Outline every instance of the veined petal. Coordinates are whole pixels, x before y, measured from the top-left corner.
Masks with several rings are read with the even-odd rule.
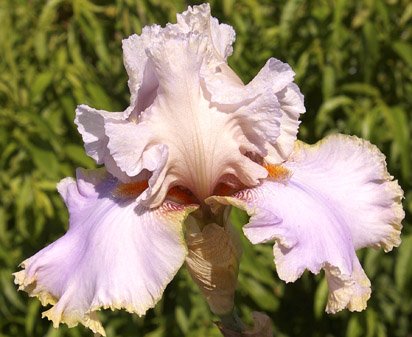
[[[269,88],[276,94],[292,82],[295,74],[292,70],[289,65],[271,57],[256,76],[249,84],[245,85],[240,80],[235,82],[232,78],[237,75],[225,67],[223,71],[220,67],[213,72],[204,74],[205,82],[206,87],[211,96],[211,101],[219,104],[236,106],[244,102],[255,98],[261,93],[265,91]]]
[[[86,153],[95,160],[97,164],[104,164],[107,170],[113,175],[125,182],[130,179],[117,165],[109,151],[108,146],[108,138],[105,132],[105,123],[112,120],[119,121],[124,120],[129,117],[132,109],[130,107],[122,112],[108,112],[104,110],[98,110],[85,105],[79,105],[76,110],[76,115],[75,122],[84,142]]]
[[[149,207],[157,207],[162,203],[168,190],[175,186],[182,186],[188,189],[201,201],[213,194],[217,185],[229,179],[249,187],[257,185],[267,174],[260,164],[263,158],[278,160],[288,154],[289,148],[296,135],[299,115],[302,111],[300,94],[292,83],[294,74],[288,65],[272,58],[253,80],[246,87],[225,61],[231,53],[235,35],[233,29],[211,17],[209,5],[193,6],[179,16],[176,24],[169,24],[164,28],[157,26],[145,28],[140,36],[134,35],[123,41],[125,65],[129,75],[129,84],[132,95],[131,104],[124,115],[115,116],[83,107],[78,109],[77,124],[85,142],[88,153],[119,179],[125,182],[137,180],[141,173],[150,174],[149,188],[142,197]]]
[[[182,222],[195,206],[183,206],[167,201],[156,210],[150,210],[144,207],[134,198],[130,198],[127,189],[123,188],[119,181],[103,171],[78,171],[77,179],[66,178],[59,183],[58,188],[68,207],[70,215],[70,227],[65,235],[22,263],[23,270],[15,274],[15,282],[31,296],[38,296],[43,305],[50,304],[54,306],[43,314],[53,321],[54,326],[64,323],[71,326],[81,323],[94,331],[104,335],[104,330],[97,318],[95,311],[101,308],[124,309],[142,315],[159,300],[164,290],[184,261],[187,253],[182,230]]]
[[[180,185],[190,189],[200,201],[211,194],[224,175],[234,175],[243,183],[249,186],[258,184],[260,179],[266,177],[266,171],[247,156],[246,152],[257,152],[263,157],[266,153],[264,146],[265,140],[264,136],[276,138],[278,134],[278,127],[276,106],[277,100],[271,93],[263,94],[258,99],[250,101],[250,115],[246,115],[242,110],[232,113],[223,112],[212,106],[205,96],[201,84],[200,70],[207,65],[207,60],[213,53],[208,49],[210,36],[191,32],[187,34],[178,34],[173,27],[167,26],[153,42],[147,51],[159,83],[156,97],[152,105],[143,112],[136,123],[132,121],[114,121],[106,124],[106,134],[109,139],[108,146],[111,154],[119,167],[129,176],[137,175],[143,168],[153,170],[142,164],[146,152],[153,148],[161,149],[168,154],[160,157],[168,159],[157,160],[165,165],[159,165],[154,172],[158,180],[151,179],[149,201],[152,206],[157,206],[162,202],[169,187]],[[222,149],[221,144],[226,144]]]
[[[146,109],[153,102],[158,85],[157,78],[154,76],[153,67],[146,52],[158,37],[163,29],[159,25],[154,25],[149,27],[144,27],[140,36],[135,34],[124,40],[123,41],[124,63],[129,76],[128,84],[132,96],[131,103],[137,105],[136,111],[140,112]],[[211,16],[209,4],[203,4],[198,6],[189,7],[187,11],[177,15],[177,24],[168,24],[167,28],[169,35],[187,34],[193,32],[205,34],[209,36],[207,47],[217,64],[224,62],[232,52],[232,45],[235,39],[235,32],[231,26],[224,24],[219,24],[218,20]]]
[[[205,77],[205,86],[211,97],[211,101],[224,110],[232,111],[242,105],[242,110],[249,114],[253,114],[253,110],[249,108],[248,102],[252,101],[259,102],[259,98],[266,93],[271,93],[273,97],[271,104],[272,109],[275,109],[278,115],[276,119],[277,127],[270,126],[266,121],[265,125],[267,130],[272,130],[272,134],[267,132],[263,138],[268,154],[265,158],[266,161],[275,164],[281,163],[286,160],[293,149],[293,145],[297,135],[300,115],[306,111],[303,102],[303,96],[295,83],[293,83],[294,73],[288,64],[282,62],[272,57],[253,80],[249,84],[245,85],[229,67],[222,65],[216,68],[218,71],[208,73]]]
[[[401,222],[404,216],[401,204],[403,193],[396,181],[387,172],[384,157],[377,148],[368,142],[355,137],[337,135],[328,137],[318,144],[311,146],[298,142],[291,156],[281,169],[273,169],[268,180],[258,187],[240,192],[231,197],[214,197],[207,200],[216,208],[216,203],[231,204],[246,210],[251,217],[249,223],[244,228],[245,235],[254,243],[276,241],[274,248],[275,261],[279,277],[288,282],[294,282],[307,269],[316,274],[322,269],[326,270],[330,292],[327,311],[335,312],[347,307],[351,310],[363,310],[370,295],[370,283],[363,271],[355,254],[355,250],[367,246],[382,247],[387,251],[400,244]],[[288,170],[289,174],[285,175],[282,170]]]
[[[297,85],[293,83],[287,85],[287,87],[277,93],[277,97],[282,115],[280,121],[280,133],[276,141],[268,145],[268,154],[265,158],[265,161],[272,164],[280,164],[287,160],[287,159],[292,152],[294,147],[294,144],[297,138],[297,134],[300,123],[299,119],[301,114],[305,113],[306,110],[304,106],[304,99]]]
[[[387,252],[401,243],[400,238],[401,222],[404,217],[404,213],[401,202],[403,196],[403,192],[399,185],[387,171],[385,157],[376,146],[367,141],[354,136],[332,135],[312,146],[298,142],[294,152],[285,167],[292,171],[295,180],[299,180],[308,184],[312,181],[316,184],[317,190],[329,198],[333,202],[337,202],[346,216],[349,226],[355,249],[371,246],[383,248]]]
[[[219,24],[218,19],[211,17],[210,5],[207,3],[196,6],[190,7],[187,10],[181,14],[177,14],[177,24],[183,33],[196,32],[206,33],[209,37],[209,46],[213,51],[218,63],[219,62],[225,61],[231,55],[233,51],[232,45],[235,40],[235,32],[231,26],[224,24]]]
[[[241,253],[241,248],[236,235],[230,223],[225,223],[224,226],[220,226],[215,223],[208,224],[201,229],[194,223],[189,221],[186,232],[186,239],[188,250],[188,255],[186,259],[186,265],[190,274],[202,292],[213,312],[218,315],[226,315],[232,312],[234,307],[234,298],[237,281],[238,271]]]
[[[164,166],[168,157],[168,151],[166,145],[155,143],[152,140],[155,136],[144,122],[139,124],[131,122],[125,121],[112,120],[105,123],[105,132],[109,140],[107,146],[110,151],[111,155],[120,169],[130,177],[138,175],[142,170],[146,169],[152,172],[159,172]]]
[[[156,92],[158,86],[158,82],[153,72],[153,67],[146,54],[146,50],[150,45],[161,29],[161,27],[157,25],[146,27],[144,27],[141,35],[134,34],[122,41],[124,57],[124,64],[129,77],[128,83],[131,96],[131,106],[135,106],[136,115],[145,110],[153,102]]]

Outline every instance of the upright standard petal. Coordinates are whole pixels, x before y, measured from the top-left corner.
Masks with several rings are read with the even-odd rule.
[[[265,161],[271,164],[280,164],[287,160],[293,150],[295,141],[297,140],[297,134],[300,123],[299,119],[301,114],[305,113],[306,110],[304,106],[304,99],[297,85],[292,83],[276,94],[279,101],[280,108],[282,115],[280,121],[280,134],[275,143],[268,146],[268,154],[265,158]]]
[[[129,181],[130,177],[125,174],[117,165],[109,151],[108,147],[108,138],[105,132],[105,123],[110,120],[125,120],[130,115],[131,111],[130,107],[123,112],[110,112],[103,110],[98,110],[85,105],[79,105],[76,110],[75,124],[78,126],[78,130],[82,137],[86,153],[95,160],[97,164],[104,164],[108,172],[124,182]]]
[[[210,35],[191,31],[186,34],[181,34],[173,24],[163,29],[147,49],[147,53],[153,65],[155,74],[159,84],[156,97],[152,105],[141,114],[136,122],[129,120],[116,120],[108,121],[105,126],[109,150],[119,168],[129,176],[134,176],[144,168],[152,171],[157,180],[151,179],[147,197],[152,206],[157,206],[162,202],[168,189],[177,185],[187,187],[200,200],[212,195],[214,189],[221,181],[222,177],[232,175],[248,186],[255,185],[268,174],[246,154],[250,152],[265,156],[267,152],[264,147],[267,137],[274,141],[279,134],[279,122],[280,114],[277,110],[277,98],[270,92],[261,94],[247,102],[249,115],[245,113],[243,105],[231,114],[210,105],[201,85],[201,71],[209,66],[209,60],[215,58],[214,50],[210,49]],[[144,157],[149,150],[156,154],[150,157],[157,159],[152,163],[161,163],[157,168],[149,168]],[[225,144],[223,149],[220,144]]]
[[[157,25],[146,27],[144,27],[141,35],[134,34],[122,41],[124,57],[124,64],[129,77],[128,83],[131,96],[131,106],[135,106],[135,115],[137,115],[151,105],[154,99],[158,85],[158,82],[153,72],[153,66],[148,58],[146,51],[161,29],[161,27]]]
[[[280,132],[273,138],[267,135],[262,138],[266,141],[265,147],[268,152],[264,159],[273,164],[277,164],[281,163],[287,159],[293,149],[293,145],[297,137],[300,115],[306,112],[303,101],[303,96],[295,83],[293,83],[294,73],[288,64],[282,62],[276,59],[271,58],[253,80],[245,86],[234,72],[226,65],[220,65],[205,75],[205,80],[204,84],[212,102],[224,110],[232,111],[238,109],[240,105],[247,114],[252,113],[247,103],[252,100],[259,101],[262,96],[266,93],[272,93],[271,104],[272,108],[276,108],[279,114],[279,124]]]
[[[253,244],[275,240],[274,250],[275,261],[279,277],[288,282],[294,282],[307,269],[316,274],[324,268],[329,286],[328,312],[336,312],[346,307],[356,311],[364,309],[370,294],[370,283],[356,257],[355,250],[367,246],[382,247],[387,251],[400,244],[401,222],[404,216],[401,204],[403,193],[400,187],[387,172],[384,157],[376,147],[367,142],[355,137],[336,135],[327,138],[314,146],[298,143],[288,161],[282,166],[268,166],[269,178],[259,187],[239,192],[232,197],[214,197],[208,200],[216,208],[218,203],[231,204],[246,210],[251,217],[249,222],[244,228],[245,234]]]
[[[158,86],[158,82],[153,72],[153,66],[146,52],[157,38],[162,29],[159,25],[152,25],[154,26],[144,27],[141,35],[134,34],[128,38],[123,40],[124,63],[129,77],[129,88],[132,96],[131,101],[132,105],[136,102],[139,107],[138,110],[140,112],[147,108],[153,100]],[[227,57],[231,55],[233,50],[232,45],[235,39],[235,33],[232,27],[228,25],[219,23],[217,19],[212,17],[209,4],[204,4],[197,6],[189,7],[187,11],[177,15],[177,24],[168,24],[167,28],[172,33],[176,35],[180,34],[199,33],[205,34],[209,36],[207,48],[213,57],[213,63],[218,64],[226,61]]]
[[[300,93],[296,86],[292,83],[294,74],[288,65],[271,58],[252,82],[245,86],[225,62],[231,53],[235,35],[233,29],[211,17],[209,5],[196,6],[177,16],[177,24],[167,24],[164,28],[154,26],[145,28],[140,36],[134,35],[123,41],[124,61],[129,77],[129,85],[132,97],[130,106],[123,114],[113,115],[83,106],[78,107],[76,122],[85,142],[88,154],[107,167],[112,174],[124,182],[139,180],[140,174],[150,175],[149,187],[142,197],[147,205],[154,208],[161,204],[169,189],[175,186],[183,186],[191,191],[200,202],[214,193],[216,186],[229,180],[250,187],[257,185],[268,174],[259,163],[265,157],[269,163],[283,161],[296,137],[299,116],[304,110]]]
[[[256,185],[266,174],[261,167],[244,154],[248,152],[258,152],[263,155],[264,138],[260,137],[266,125],[270,125],[276,134],[278,129],[277,114],[266,101],[253,108],[254,115],[244,117],[240,112],[229,114],[211,106],[204,93],[199,74],[206,61],[208,40],[207,36],[195,34],[183,37],[169,38],[150,49],[151,55],[159,82],[158,95],[154,103],[142,116],[141,123],[145,123],[155,136],[150,144],[167,144],[169,153],[168,162],[164,168],[165,176],[171,177],[170,183],[166,180],[159,180],[153,188],[155,194],[162,185],[165,189],[168,184],[186,186],[200,200],[210,196],[222,177],[230,174],[235,176],[247,186]],[[161,202],[164,192],[155,199]],[[263,105],[266,109],[260,109]]]
[[[96,315],[95,311],[101,308],[122,309],[141,315],[156,304],[164,290],[184,261],[187,253],[182,230],[182,222],[196,206],[183,206],[167,201],[156,210],[150,210],[140,205],[135,197],[145,188],[147,184],[124,185],[104,171],[78,171],[77,179],[66,178],[60,182],[58,188],[67,205],[70,215],[70,227],[65,235],[22,263],[23,270],[15,274],[15,282],[31,296],[37,296],[44,305],[53,304],[43,315],[53,321],[54,327],[65,322],[69,327],[80,323],[105,336],[104,330]]]
[[[235,40],[235,32],[231,26],[224,24],[220,24],[217,19],[212,17],[209,4],[205,3],[197,6],[189,7],[188,10],[181,14],[177,14],[177,25],[181,31],[185,33],[194,32],[201,32],[207,34],[209,37],[208,49],[211,50],[217,64],[225,62],[228,57],[232,54],[233,50],[232,45]]]

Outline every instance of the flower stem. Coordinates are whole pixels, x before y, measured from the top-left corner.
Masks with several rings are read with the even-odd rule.
[[[242,332],[245,328],[245,326],[237,314],[236,310],[234,309],[231,313],[224,315],[220,316],[220,322],[222,327],[236,332]]]
[[[253,312],[252,314],[254,323],[252,327],[246,327],[237,315],[234,310],[231,314],[220,316],[222,322],[216,323],[219,329],[224,337],[273,337],[273,331],[272,324],[270,318],[266,314],[258,312]]]

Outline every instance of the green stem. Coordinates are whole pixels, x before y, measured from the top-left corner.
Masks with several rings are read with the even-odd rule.
[[[245,326],[237,314],[236,310],[235,309],[230,313],[225,315],[219,316],[221,321],[222,326],[233,331],[241,333],[245,328]]]

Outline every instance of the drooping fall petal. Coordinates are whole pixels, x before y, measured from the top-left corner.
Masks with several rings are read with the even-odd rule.
[[[366,302],[370,295],[370,283],[356,257],[355,250],[366,246],[381,247],[387,252],[400,243],[401,222],[404,216],[401,204],[403,193],[400,187],[387,172],[384,157],[379,150],[368,142],[355,137],[336,135],[329,137],[313,146],[298,142],[290,158],[280,167],[267,168],[271,177],[259,187],[242,191],[231,197],[213,197],[208,200],[214,207],[218,207],[218,203],[231,204],[246,210],[251,217],[249,223],[244,228],[245,235],[254,243],[275,241],[274,252],[276,268],[280,278],[288,282],[292,282],[299,278],[306,268],[316,275],[321,269],[325,270],[329,286],[328,312],[336,312],[346,307],[352,310],[363,310],[366,306]]]
[[[60,182],[58,188],[69,210],[70,218],[70,227],[65,235],[22,263],[23,270],[15,274],[15,282],[31,296],[38,296],[43,305],[52,304],[52,308],[44,313],[57,327],[61,322],[71,326],[81,323],[94,331],[104,335],[104,330],[97,318],[95,311],[101,308],[123,309],[142,315],[160,299],[164,290],[184,261],[187,252],[182,230],[182,224],[185,218],[195,207],[191,206],[183,206],[167,201],[156,210],[150,210],[142,206],[136,198],[129,198],[140,187],[136,185],[130,187],[119,184],[119,181],[104,171],[88,171],[78,170],[77,179],[67,178]]]

